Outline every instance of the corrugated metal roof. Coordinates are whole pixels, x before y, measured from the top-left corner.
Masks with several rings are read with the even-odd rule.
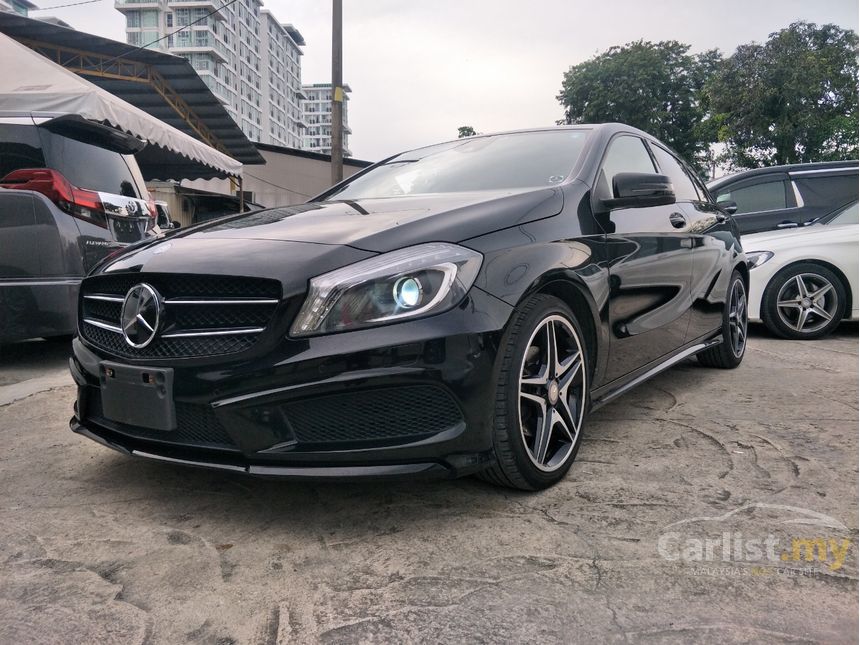
[[[253,165],[266,163],[255,146],[247,137],[186,59],[150,49],[135,49],[128,44],[14,14],[0,12],[0,31],[19,41],[35,41],[51,46],[67,48],[152,66],[198,117],[231,157],[243,163]],[[157,92],[149,84],[109,78],[81,73],[86,79],[122,99],[198,140],[202,140],[187,121]]]

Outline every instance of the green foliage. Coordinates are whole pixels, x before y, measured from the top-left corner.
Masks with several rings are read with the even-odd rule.
[[[752,43],[738,47],[735,53],[722,64],[705,86],[712,113],[707,127],[717,140],[726,144],[725,161],[737,168],[856,158],[858,154],[858,38],[856,33],[831,24],[820,26],[804,22],[797,22],[771,35],[765,44]]]
[[[458,128],[458,138],[462,138],[467,137],[474,136],[477,134],[472,126],[462,126]]]
[[[636,127],[662,140],[696,167],[702,168],[710,157],[710,132],[703,123],[708,105],[702,91],[706,80],[721,63],[721,56],[716,49],[696,55],[689,54],[690,46],[674,41],[653,43],[641,40],[622,46],[616,46],[593,58],[569,69],[564,75],[562,89],[557,98],[565,109],[564,124],[620,122]]]

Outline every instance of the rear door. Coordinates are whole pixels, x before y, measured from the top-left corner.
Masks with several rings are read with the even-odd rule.
[[[717,203],[733,201],[737,204],[737,210],[733,215],[742,234],[746,234],[776,229],[782,223],[800,223],[803,219],[802,207],[800,208],[787,174],[780,172],[755,176],[729,184],[713,191]]]
[[[688,230],[688,221],[678,204],[662,206],[613,210],[607,217],[598,217],[598,221],[606,232],[610,267],[609,317],[611,328],[609,361],[606,372],[607,382],[623,376],[675,350],[684,344],[690,314],[691,236]],[[657,173],[656,168],[644,140],[637,136],[624,134],[615,136],[608,145],[594,190],[596,195],[611,195],[612,178],[619,172]]]
[[[858,172],[856,168],[834,171],[811,170],[790,172],[789,174],[795,196],[799,200],[803,213],[803,222],[822,217],[858,199]]]
[[[661,172],[671,177],[676,192],[677,204],[688,220],[688,231],[691,236],[691,316],[685,342],[691,342],[718,330],[722,323],[724,303],[730,278],[731,258],[736,249],[736,238],[729,218],[711,199],[704,185],[689,166],[669,150],[652,142],[650,146]]]

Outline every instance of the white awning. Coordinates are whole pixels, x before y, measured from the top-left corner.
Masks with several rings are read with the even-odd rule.
[[[169,179],[241,176],[243,167],[241,163],[135,107],[5,35],[0,33],[0,58],[4,63],[0,81],[0,110],[31,113],[74,114],[96,122],[105,123],[150,143],[142,153],[152,170],[146,173],[148,179]],[[170,176],[156,176],[162,173]]]

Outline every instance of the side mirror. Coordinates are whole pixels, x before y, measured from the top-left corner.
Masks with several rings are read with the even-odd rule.
[[[623,208],[638,208],[673,204],[677,200],[669,176],[650,173],[618,173],[612,179],[613,199],[601,199],[601,204],[608,210]]]
[[[736,201],[726,200],[717,202],[717,205],[724,211],[730,215],[736,214],[738,207]]]

